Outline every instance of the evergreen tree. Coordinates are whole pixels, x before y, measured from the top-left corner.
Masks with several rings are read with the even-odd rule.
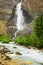
[[[39,37],[43,36],[43,15],[41,15],[38,17],[37,18],[35,21],[35,28],[34,26],[35,32],[37,36],[37,37],[41,38]]]

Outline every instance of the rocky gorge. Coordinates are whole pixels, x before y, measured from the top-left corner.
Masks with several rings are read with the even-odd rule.
[[[7,0],[3,1],[5,0],[0,0],[0,20],[5,26],[5,27],[2,25],[0,28],[2,27],[5,28],[7,28],[3,30],[4,33],[4,31],[6,32],[4,34],[8,35],[11,39],[13,37],[16,30],[17,30],[16,26],[16,22],[17,18],[15,15],[16,7],[17,3],[21,1],[19,0],[15,1],[17,0]],[[23,14],[25,20],[27,24],[28,24],[34,20],[35,17],[41,13],[43,13],[43,0],[37,0],[39,1],[35,0],[31,1],[33,0],[23,0],[22,6]],[[31,26],[28,25],[28,29],[24,30],[24,32],[22,31],[21,33],[21,31],[17,34],[21,34],[22,35],[23,34],[24,35],[28,34],[27,33],[32,32],[33,28],[32,29],[32,24],[29,25]],[[1,34],[1,29],[0,32]],[[34,5],[33,6],[33,4],[34,4]],[[37,5],[37,6],[36,7],[36,5]],[[4,22],[3,23],[3,21],[4,21]],[[26,31],[27,31],[28,32],[26,32]],[[24,33],[25,31],[25,34]]]

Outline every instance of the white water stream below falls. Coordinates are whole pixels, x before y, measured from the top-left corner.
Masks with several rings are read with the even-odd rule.
[[[14,53],[9,55],[11,58],[16,58],[21,60],[21,62],[26,61],[32,61],[36,63],[39,63],[37,64],[32,64],[35,65],[40,65],[40,63],[43,63],[43,50],[34,49],[30,48],[32,49],[28,49],[27,47],[14,44],[12,43],[14,42],[9,42],[9,44],[6,44],[2,43],[4,44],[0,43],[0,45],[3,45],[11,51],[14,52]],[[18,55],[14,54],[17,52],[19,52],[23,55]],[[17,48],[14,48],[15,47]]]

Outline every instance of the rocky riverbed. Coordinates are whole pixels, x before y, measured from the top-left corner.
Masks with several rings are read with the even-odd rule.
[[[34,48],[29,48],[22,46],[13,44],[13,42],[8,43],[10,44],[0,43],[0,65],[43,65],[43,50],[33,49]]]
[[[16,60],[12,59],[8,56],[11,52],[12,54],[12,52],[8,50],[5,46],[0,45],[0,65],[20,65],[19,60],[17,58]]]

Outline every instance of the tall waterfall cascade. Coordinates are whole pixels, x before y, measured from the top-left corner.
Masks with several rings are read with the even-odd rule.
[[[21,2],[17,4],[16,11],[17,18],[17,22],[16,25],[18,30],[24,30],[25,28],[25,24],[23,14],[21,8],[22,10],[22,0],[21,1]]]
[[[26,23],[25,23],[22,11],[22,0],[21,1],[21,2],[17,4],[16,8],[16,12],[17,20],[16,27],[17,25],[17,30],[14,35],[16,37],[17,32],[25,29],[26,27]]]

